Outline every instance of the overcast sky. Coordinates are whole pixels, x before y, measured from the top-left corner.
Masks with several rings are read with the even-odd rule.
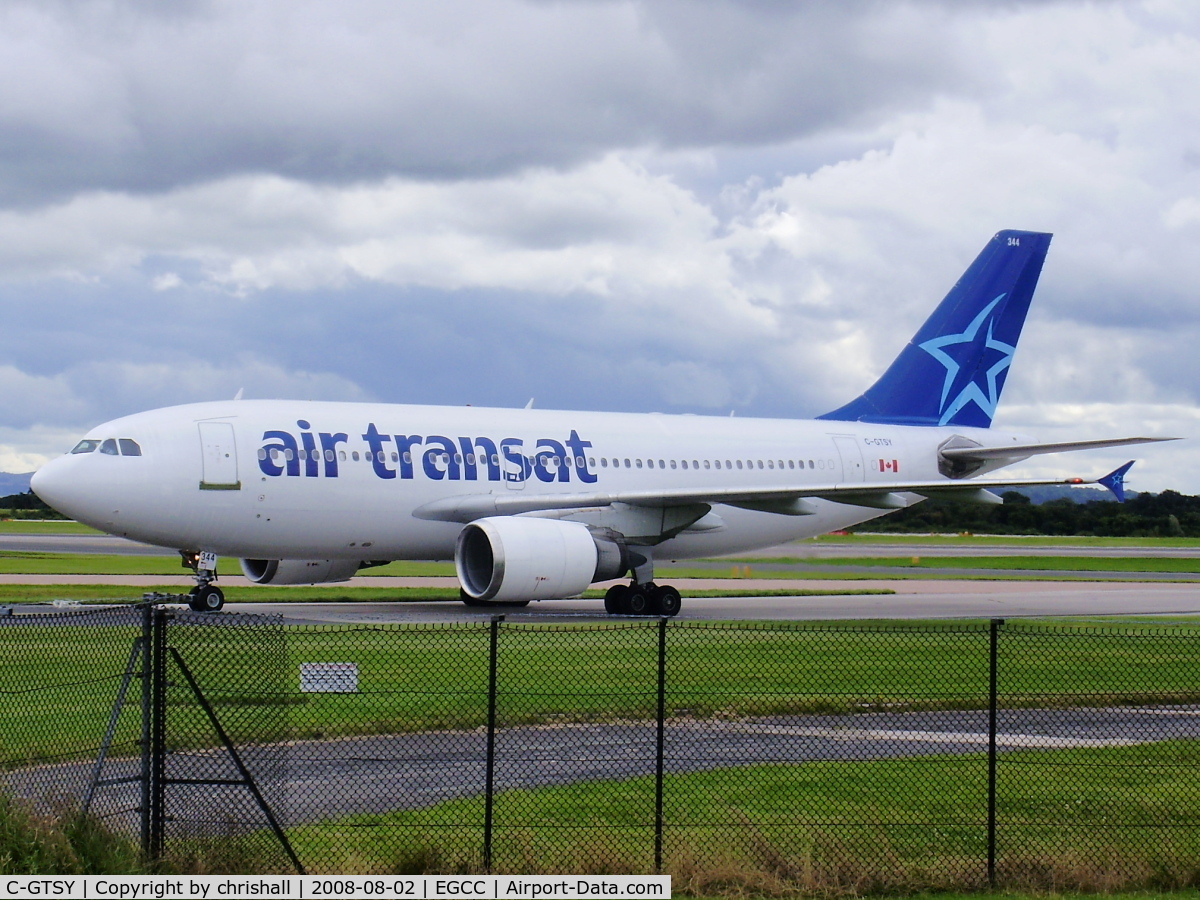
[[[996,422],[1048,440],[1137,434],[1200,437],[1200,5],[1190,0],[1126,2],[880,2],[461,0],[409,5],[382,0],[7,2],[0,6],[0,292],[5,352],[0,361],[0,471],[31,471],[102,420],[158,406],[234,396],[521,406],[532,396],[539,407],[810,417],[841,405],[874,381],[994,232],[1006,227],[1056,233]],[[1195,441],[1141,450],[1130,487],[1200,493]],[[1099,474],[1129,457],[1123,452],[1045,458],[1018,474]]]

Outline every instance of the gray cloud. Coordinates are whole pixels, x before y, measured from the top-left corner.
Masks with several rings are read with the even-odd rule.
[[[435,178],[490,176],[533,165],[569,165],[616,147],[748,145],[785,141],[840,125],[872,121],[899,104],[919,103],[933,91],[955,90],[972,78],[955,48],[938,39],[938,24],[947,15],[938,4],[674,2],[470,2],[401,5],[383,0],[196,2],[184,7],[84,0],[77,3],[13,2],[0,11],[0,199],[29,204],[87,189],[154,191],[253,171],[338,183],[396,175]]]

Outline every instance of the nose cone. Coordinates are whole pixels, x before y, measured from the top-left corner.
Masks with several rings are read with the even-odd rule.
[[[44,502],[59,512],[74,517],[69,508],[75,504],[70,503],[72,494],[78,492],[78,486],[72,491],[72,480],[67,471],[66,458],[58,458],[44,465],[32,476],[30,486],[34,493]]]
[[[46,503],[61,513],[75,520],[105,531],[113,532],[120,505],[120,496],[125,486],[122,479],[115,478],[102,463],[115,458],[105,456],[102,461],[97,454],[68,455],[53,460],[37,471],[31,479],[31,489]]]

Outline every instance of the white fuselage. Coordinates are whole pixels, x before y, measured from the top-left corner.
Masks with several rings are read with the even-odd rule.
[[[451,559],[461,523],[414,517],[414,511],[434,502],[464,495],[684,489],[793,487],[806,484],[858,484],[884,491],[890,482],[939,481],[937,447],[952,435],[990,442],[1016,438],[983,429],[870,425],[855,422],[286,401],[224,401],[173,407],[115,419],[90,431],[88,439],[128,439],[140,446],[140,457],[94,452],[65,455],[48,463],[37,475],[37,492],[62,511],[101,530],[153,544],[251,559]],[[883,510],[817,499],[813,515],[783,515],[715,504],[707,527],[683,531],[653,549],[658,559],[692,558],[730,553],[836,530],[884,514]]]

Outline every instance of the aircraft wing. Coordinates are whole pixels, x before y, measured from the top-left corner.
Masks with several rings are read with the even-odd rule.
[[[940,450],[940,454],[947,459],[956,460],[1016,459],[1042,454],[1119,447],[1139,444],[1179,440],[1173,437],[1128,437],[1124,438],[1054,443],[1045,443],[988,447],[958,447]]]
[[[902,494],[915,493],[924,496],[957,496],[965,500],[994,504],[1002,501],[990,490],[1019,487],[1104,484],[1106,477],[1098,479],[1067,478],[1062,479],[964,480],[890,482],[885,484],[841,483],[794,485],[783,484],[753,489],[716,488],[544,494],[509,493],[501,494],[471,494],[437,500],[415,509],[412,515],[421,519],[468,523],[480,518],[552,510],[596,508],[621,503],[637,506],[659,507],[719,503],[787,515],[806,515],[816,513],[816,508],[806,500],[814,498],[879,509],[900,509],[912,505]]]

